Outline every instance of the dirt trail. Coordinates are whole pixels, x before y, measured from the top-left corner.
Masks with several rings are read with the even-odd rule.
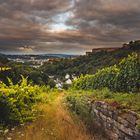
[[[94,138],[90,136],[90,135],[86,133],[86,130],[84,126],[81,121],[71,115],[71,114],[66,108],[62,102],[63,95],[59,95],[51,104],[42,104],[38,105],[39,111],[40,109],[42,111],[42,115],[34,122],[30,124],[19,129],[19,128],[15,130],[8,136],[6,136],[6,139],[9,140],[94,140]]]

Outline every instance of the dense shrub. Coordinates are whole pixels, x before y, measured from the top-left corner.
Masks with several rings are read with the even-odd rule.
[[[117,74],[116,85],[116,89],[117,91],[128,92],[128,91],[131,92],[135,92],[139,90],[140,84],[139,85],[140,81],[140,73],[139,62],[137,54],[131,54],[133,55],[129,55],[128,58],[124,58],[119,64],[119,66],[118,66],[120,70],[118,76]]]
[[[14,85],[13,84],[10,79],[9,82],[9,86],[5,85],[4,83],[0,82],[0,123],[7,124],[14,124],[23,123],[26,121],[32,120],[34,116],[33,105],[36,103],[37,99],[37,95],[38,95],[40,91],[38,86],[33,86],[29,84],[28,85],[27,78],[22,77],[22,79],[18,84]]]
[[[125,92],[135,92],[139,91],[140,84],[140,65],[137,54],[133,53],[133,54],[128,56],[128,57],[123,59],[119,64],[118,66],[115,65],[110,67],[104,68],[100,70],[98,70],[98,72],[93,75],[90,75],[82,76],[73,82],[72,87],[72,88],[77,89],[82,89],[86,90],[99,89],[106,87],[114,91]]]
[[[94,76],[93,83],[93,87],[94,89],[98,89],[106,87],[113,90],[115,89],[115,84],[117,75],[119,75],[120,70],[118,69],[116,65],[113,65],[115,66],[105,68],[98,71]]]
[[[87,75],[85,76],[81,75],[80,78],[79,78],[74,81],[73,80],[72,87],[74,89],[78,89],[78,90],[82,89],[87,90],[93,89],[94,75]]]

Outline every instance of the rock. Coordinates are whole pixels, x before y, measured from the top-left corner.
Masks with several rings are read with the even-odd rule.
[[[103,120],[104,121],[106,122],[107,120],[107,118],[104,114],[100,113],[100,116]]]
[[[118,140],[119,138],[119,136],[115,133],[113,133],[109,132],[111,140]]]
[[[131,138],[125,137],[125,140],[133,140]]]
[[[137,117],[136,113],[132,112],[129,112],[124,114],[123,114],[122,118],[126,119],[128,122],[135,126],[136,124],[136,120],[137,122],[138,116]]]
[[[118,124],[118,129],[125,133],[126,134],[130,136],[133,136],[134,135],[134,131],[130,128],[128,128],[123,125],[119,123]]]
[[[112,114],[112,118],[115,120],[119,119],[118,118],[118,112],[117,111],[113,111]]]
[[[94,126],[95,127],[99,128],[112,140],[131,140],[133,139],[140,140],[140,132],[136,126],[136,125],[140,125],[140,120],[138,120],[138,115],[134,112],[130,111],[126,113],[122,114],[121,114],[119,109],[114,108],[107,103],[100,101],[95,101],[91,106],[91,116],[93,116]]]
[[[94,109],[94,113],[98,114],[99,111],[96,109]]]
[[[126,127],[130,126],[129,125],[129,122],[120,117],[119,116],[117,121],[122,124]]]

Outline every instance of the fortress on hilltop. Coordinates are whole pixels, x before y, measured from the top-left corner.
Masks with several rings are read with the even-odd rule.
[[[93,48],[91,52],[86,52],[86,55],[90,55],[95,53],[104,51],[107,52],[113,52],[117,50],[124,49],[129,49],[133,48],[137,49],[135,48],[139,49],[140,47],[140,40],[136,40],[138,41],[131,41],[128,43],[123,44],[122,47],[117,47],[103,48]]]

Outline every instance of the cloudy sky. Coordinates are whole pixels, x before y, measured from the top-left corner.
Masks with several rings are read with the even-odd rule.
[[[81,54],[93,48],[102,47],[120,47],[122,43],[127,42],[131,40],[135,40],[140,39],[140,0],[0,0],[0,52],[3,53],[62,53]]]

